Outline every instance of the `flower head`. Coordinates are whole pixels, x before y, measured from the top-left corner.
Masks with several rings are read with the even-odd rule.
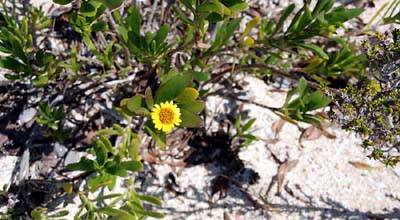
[[[181,122],[180,116],[181,116],[180,110],[177,105],[172,102],[174,101],[167,101],[159,104],[155,104],[151,112],[151,117],[156,129],[161,130],[166,133],[170,133],[174,127],[179,125]]]

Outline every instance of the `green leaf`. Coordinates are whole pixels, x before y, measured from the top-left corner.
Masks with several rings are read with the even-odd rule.
[[[307,81],[303,76],[299,81],[298,87],[297,89],[299,96],[299,97],[303,97],[305,94],[307,90]]]
[[[245,2],[241,2],[243,3],[239,3],[229,7],[229,9],[233,12],[237,12],[244,11],[248,9],[248,4]]]
[[[94,142],[93,147],[94,150],[96,155],[96,160],[99,166],[100,164],[100,166],[104,165],[106,160],[108,156],[107,153],[108,155],[105,145],[101,141],[97,140],[98,141]]]
[[[131,201],[127,204],[131,211],[140,215],[147,216],[155,218],[162,218],[165,216],[162,214],[157,212],[145,210],[141,204],[137,201]]]
[[[160,86],[156,93],[155,102],[157,104],[165,101],[169,101],[174,99],[180,94],[181,94],[186,87],[189,83],[192,77],[188,74],[184,74],[182,75],[178,75],[173,77],[165,83]]]
[[[139,161],[135,161],[131,160],[133,161],[125,161],[120,163],[122,167],[126,169],[126,170],[133,171],[139,171],[143,168],[143,164]]]
[[[91,2],[85,2],[87,1],[83,2],[82,3],[80,9],[80,13],[85,16],[88,17],[92,17],[96,15],[97,9],[95,5]]]
[[[195,9],[193,8],[194,0],[180,0],[185,7],[186,7],[194,13],[195,13]]]
[[[301,121],[315,125],[320,128],[322,127],[322,123],[321,125],[322,120],[321,116],[318,115],[304,114]]]
[[[335,0],[318,0],[318,1],[312,13],[313,18],[314,17],[316,17],[323,11],[327,11],[331,9],[335,2]]]
[[[170,27],[167,25],[163,25],[157,32],[154,38],[154,39],[156,43],[156,47],[159,48],[166,39],[168,35],[168,34],[170,31]]]
[[[118,217],[118,219],[125,220],[133,220],[137,219],[136,216],[133,215],[126,211],[121,209],[117,209],[109,207],[105,207],[105,208],[98,209],[99,212],[109,215],[109,216]]]
[[[181,109],[181,117],[182,123],[181,121],[180,127],[195,128],[200,127],[201,125],[201,121],[200,116],[197,115],[187,110],[183,109]]]
[[[96,166],[94,161],[86,158],[81,158],[79,162],[70,164],[67,167],[67,169],[75,171],[81,170],[80,171],[94,171]]]
[[[174,5],[173,8],[173,12],[174,10],[175,14],[183,23],[191,25],[194,25],[194,22],[188,17],[186,15],[180,8]]]
[[[68,4],[72,2],[72,0],[53,0],[54,3],[64,5]]]
[[[129,111],[138,114],[144,114],[148,113],[148,110],[144,108],[143,107],[143,101],[142,97],[141,97],[137,95],[130,98],[121,100],[120,105],[122,106],[120,107],[126,106]]]
[[[203,3],[197,7],[197,12],[200,13],[204,13],[208,14],[214,12],[220,15],[230,15],[231,13],[230,9],[228,8],[217,0],[213,2],[207,1]]]
[[[91,26],[91,31],[96,32],[100,32],[107,31],[108,29],[107,23],[104,21],[100,21],[93,23]]]
[[[165,133],[160,131],[155,128],[153,123],[151,122],[153,121],[147,121],[145,124],[145,128],[150,135],[151,135],[153,139],[156,143],[161,149],[165,149],[166,145],[166,135]]]
[[[235,121],[235,126],[236,130],[238,130],[239,132],[241,125],[242,115],[239,114]]]
[[[83,33],[82,36],[82,40],[90,50],[92,52],[96,54],[99,54],[99,52],[98,52],[96,47],[91,39],[89,34],[87,33]]]
[[[326,14],[325,19],[331,24],[340,24],[345,22],[349,20],[359,16],[363,11],[363,9],[359,8],[353,8],[349,9],[343,7],[343,5],[332,10],[330,13]]]
[[[108,200],[119,197],[123,196],[123,194],[121,193],[110,193],[112,194],[100,195],[95,199],[93,200],[98,201],[103,201]]]
[[[154,204],[160,206],[162,205],[162,201],[158,198],[153,196],[147,195],[138,195],[137,193],[137,197],[141,200]]]
[[[206,81],[210,79],[210,74],[206,72],[193,71],[192,73],[194,80],[196,80],[200,82]]]
[[[154,101],[151,88],[149,87],[147,87],[145,91],[145,101],[148,108],[148,109],[152,109],[154,104]]]
[[[35,209],[31,211],[31,217],[35,220],[45,220],[47,219],[45,215],[46,214],[44,214],[40,211],[41,210]]]
[[[319,90],[317,90],[308,96],[304,101],[306,105],[307,111],[310,111],[325,107],[331,102],[331,99],[327,97]]]
[[[199,93],[195,88],[187,87],[182,91],[182,92],[176,99],[177,102],[181,102],[190,101],[197,99],[199,95]]]
[[[98,175],[94,177],[90,177],[88,180],[88,186],[90,191],[93,192],[97,191],[100,187],[102,187],[106,186],[111,190],[115,187],[116,181],[116,176],[110,175],[106,173],[100,175]]]
[[[296,44],[296,45],[303,48],[308,49],[312,51],[318,55],[320,57],[326,60],[330,59],[329,58],[329,57],[324,51],[322,48],[314,44],[308,43],[310,44],[305,44],[300,43]]]
[[[50,64],[53,60],[53,56],[49,53],[44,52],[43,50],[38,50],[40,51],[36,52],[36,60],[39,66],[44,66]]]
[[[161,213],[153,211],[149,211],[140,209],[135,209],[135,212],[139,213],[139,214],[155,218],[164,218],[164,215]]]
[[[183,109],[192,113],[198,114],[199,113],[205,108],[205,105],[203,101],[195,100],[186,100],[178,103],[178,105],[181,110]]]
[[[0,58],[0,67],[2,67],[11,70],[15,71],[17,73],[25,72],[27,69],[26,65],[22,63],[18,60],[10,56],[6,56],[8,57]]]
[[[55,213],[48,216],[48,217],[53,218],[59,218],[67,216],[69,213],[69,211],[67,210],[62,210],[60,211],[59,211]]]
[[[139,161],[141,157],[140,154],[140,150],[141,140],[139,135],[134,133],[133,132],[131,139],[130,144],[127,146],[129,154],[131,159]]]
[[[32,81],[33,85],[38,87],[42,87],[48,84],[49,80],[48,74],[41,74],[43,75],[36,76]]]
[[[113,147],[112,144],[109,139],[102,135],[99,136],[99,141],[101,141],[104,145],[108,152],[112,152],[113,151]]]
[[[241,19],[235,19],[231,20],[225,21],[219,26],[217,26],[215,37],[212,45],[210,49],[209,50],[214,52],[218,50],[224,46],[233,35],[235,33],[234,31],[239,27]]]
[[[105,166],[105,171],[110,174],[122,177],[126,177],[128,174],[126,169],[121,165],[116,163],[117,162],[112,161],[108,161]]]
[[[295,4],[292,4],[287,7],[286,7],[281,16],[278,23],[277,24],[273,33],[273,35],[277,33],[277,32],[281,30],[284,24],[284,23],[288,17],[293,11],[295,8]]]
[[[249,120],[242,128],[242,132],[245,132],[252,127],[253,124],[255,123],[256,119],[252,118],[254,119]]]
[[[123,2],[123,0],[97,0],[102,3],[107,7],[111,9],[113,9],[119,7]]]
[[[302,9],[298,11],[294,18],[293,18],[291,23],[287,31],[292,33],[297,34],[298,31],[302,31],[305,27],[311,23],[313,19],[312,16],[311,12],[308,7],[307,5],[304,5]]]
[[[139,12],[137,8],[133,7],[132,7],[130,11],[130,13],[127,19],[128,26],[129,26],[134,33],[135,35],[140,36],[141,21],[141,17]]]

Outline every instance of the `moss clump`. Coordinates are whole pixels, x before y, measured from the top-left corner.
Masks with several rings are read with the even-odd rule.
[[[369,152],[369,156],[374,159],[380,160],[388,166],[395,166],[400,160],[400,58],[400,51],[399,30],[396,30],[390,34],[380,35],[368,41],[364,42],[365,52],[367,54],[369,74],[356,83],[345,88],[335,97],[335,103],[338,111],[332,117],[336,120],[346,129],[352,130],[361,134],[364,138],[363,145]]]

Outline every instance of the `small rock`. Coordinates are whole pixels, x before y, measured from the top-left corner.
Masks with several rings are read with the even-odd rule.
[[[69,165],[70,164],[78,162],[80,159],[84,154],[84,153],[76,151],[69,151],[65,159],[65,163],[64,161],[65,166]]]
[[[7,135],[0,133],[0,146],[3,146],[9,139]]]
[[[1,68],[0,69],[0,86],[4,86],[10,84],[11,81],[6,78],[5,79],[5,74],[8,73],[8,70]],[[1,51],[0,54],[1,56]]]
[[[4,156],[0,158],[0,190],[2,190],[5,185],[10,186],[12,178],[12,175],[16,165],[16,163],[19,157],[13,156]]]
[[[23,125],[31,121],[32,120],[33,120],[37,113],[37,110],[34,108],[30,108],[26,109],[19,115],[18,122],[19,125]]]
[[[54,150],[58,157],[60,157],[64,156],[64,154],[69,150],[64,146],[66,145],[59,144],[61,143],[56,142],[54,146]]]
[[[29,149],[25,149],[21,159],[19,171],[19,181],[21,181],[25,179],[29,174],[29,166],[30,154]]]

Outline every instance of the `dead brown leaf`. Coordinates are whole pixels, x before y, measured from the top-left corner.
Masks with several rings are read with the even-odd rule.
[[[321,137],[323,132],[318,128],[312,125],[304,130],[301,136],[301,139],[310,140],[315,140]]]
[[[274,134],[276,139],[280,138],[279,137],[279,134],[281,131],[286,122],[285,120],[281,118],[282,119],[280,119],[272,124],[271,128]]]
[[[336,135],[330,132],[325,129],[323,130],[322,131],[322,135],[329,139],[336,139],[337,138]]]
[[[284,180],[287,174],[288,173],[294,168],[296,167],[299,161],[298,159],[294,159],[296,160],[287,161],[280,165],[278,169],[277,178],[277,189],[279,194],[281,193],[283,185]]]
[[[369,164],[357,161],[349,161],[349,165],[350,164],[354,167],[358,169],[363,170],[371,171],[377,169],[379,169],[379,167],[375,167],[370,165]]]
[[[278,138],[275,138],[271,139],[267,139],[266,142],[268,144],[275,144],[279,142],[279,139]]]
[[[301,136],[301,139],[308,140],[315,140],[321,137],[322,136],[324,136],[329,139],[336,139],[336,135],[326,130],[326,126],[321,129],[317,127],[312,125],[304,130]]]
[[[231,215],[226,212],[224,212],[223,215],[223,219],[226,220],[234,220],[229,216]]]
[[[319,112],[315,114],[318,115],[324,118],[324,119],[328,119],[329,117],[328,113],[326,112]],[[325,120],[323,121],[327,122],[329,121]]]
[[[197,45],[197,47],[204,49],[207,49],[211,47],[211,45],[209,44],[204,43],[200,42],[198,42]]]
[[[148,152],[146,153],[145,153],[143,157],[144,161],[145,161],[151,164],[157,163],[158,159],[157,158],[154,154]]]
[[[224,212],[223,217],[224,215],[224,220],[245,220],[244,216],[239,213],[236,213],[230,214],[226,212]]]

